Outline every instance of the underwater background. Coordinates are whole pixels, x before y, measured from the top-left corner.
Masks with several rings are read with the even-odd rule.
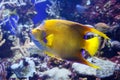
[[[120,80],[120,0],[0,0],[0,80]],[[102,32],[106,34],[110,39],[110,41],[105,41],[102,37],[101,40],[101,44],[96,56],[94,57],[89,57],[91,56],[84,54],[88,57],[85,58],[92,63],[98,65],[103,69],[99,70],[98,70],[82,64],[68,61],[64,60],[60,60],[47,56],[43,51],[43,46],[41,45],[37,42],[35,43],[33,42],[31,30],[37,27],[44,21],[48,19],[59,19],[68,20],[76,22],[93,27]]]

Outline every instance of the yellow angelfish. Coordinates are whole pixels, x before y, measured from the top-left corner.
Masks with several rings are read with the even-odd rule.
[[[81,53],[82,48],[83,49],[88,52],[91,56],[94,56],[97,51],[99,47],[100,41],[99,43],[99,39],[98,37],[94,37],[89,39],[84,39],[84,37],[87,33],[91,32],[92,33],[97,34],[107,39],[109,39],[106,35],[99,31],[93,28],[88,27],[84,25],[74,22],[65,20],[53,19],[49,20],[47,20],[42,24],[38,27],[32,30],[32,33],[39,42],[48,48],[48,49],[45,50],[45,53],[52,57],[64,59],[68,60],[73,61],[79,62],[85,64],[94,68],[99,68],[99,67],[89,62],[85,59],[83,57]]]

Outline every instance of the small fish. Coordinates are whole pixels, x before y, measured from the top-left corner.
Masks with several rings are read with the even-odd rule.
[[[90,5],[91,4],[91,0],[87,0],[86,3],[86,5]]]
[[[77,12],[81,14],[84,13],[85,13],[85,12],[88,8],[85,6],[84,6],[77,4],[76,7]]]
[[[89,53],[89,55],[94,56],[98,49],[100,44],[99,39],[99,38],[95,36],[95,37],[88,39],[84,39],[84,37],[87,33],[91,32],[92,33],[97,34],[107,39],[109,39],[106,35],[99,31],[93,28],[88,27],[84,25],[74,22],[65,20],[53,19],[49,20],[46,20],[38,27],[32,30],[32,33],[39,42],[44,46],[46,46],[46,48],[45,53],[50,56],[53,57],[60,59],[63,59],[78,62],[82,63],[97,69],[100,68],[100,67],[93,64],[89,62],[82,56],[82,52],[81,52],[83,49]]]

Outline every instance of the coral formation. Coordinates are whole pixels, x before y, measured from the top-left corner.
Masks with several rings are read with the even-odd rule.
[[[119,80],[120,78],[120,32],[119,34],[120,28],[120,1],[118,0],[68,0],[16,0],[1,0],[0,3],[0,59],[0,80],[17,80],[21,79],[36,80],[41,80],[52,79],[56,80],[60,79],[65,80]],[[87,55],[88,60],[92,62],[92,63],[100,66],[101,68],[100,70],[91,68],[91,67],[78,63],[69,62],[69,61],[58,60],[54,58],[49,57],[44,54],[43,50],[41,50],[32,42],[31,37],[31,32],[30,32],[33,27],[36,27],[32,19],[37,13],[35,7],[36,4],[46,1],[49,1],[50,3],[45,5],[47,5],[46,13],[48,14],[47,17],[49,19],[54,18],[61,19],[65,19],[91,25],[97,29],[103,32],[111,38],[111,41],[104,41],[104,39],[102,43],[102,38],[100,38],[101,40],[101,46],[98,52],[97,58],[91,58]]]
[[[54,15],[51,15],[52,14],[54,14],[57,13],[54,16],[59,16],[59,18],[67,19],[68,20],[75,21],[86,24],[95,24],[99,22],[103,22],[111,25],[115,25],[119,24],[120,19],[119,18],[120,14],[119,16],[120,10],[119,11],[120,4],[119,0],[96,0],[98,1],[94,0],[77,0],[73,1],[73,0],[68,1],[62,0],[52,0],[49,2],[57,1],[54,3],[59,3],[59,4],[52,4],[50,5],[55,6],[51,8],[53,8],[53,11],[48,11],[53,13],[50,14],[50,12],[49,14],[48,12],[49,16],[52,16]],[[80,5],[83,6],[82,10],[85,7],[87,7],[87,11],[86,9],[84,13],[79,13],[80,11],[78,12],[76,9],[76,5]],[[57,15],[57,14],[58,12],[59,14]],[[89,6],[88,4],[89,2]],[[56,6],[56,9],[55,7]]]
[[[33,77],[34,73],[36,73],[35,64],[32,59],[25,57],[27,58],[25,58],[21,60],[19,61],[21,62],[11,65],[11,68],[16,75],[19,79],[26,78],[28,79],[29,77]]]
[[[1,39],[3,38],[3,34],[0,28],[0,46],[1,46],[5,43],[5,39]]]
[[[5,59],[4,59],[0,61],[0,80],[6,80],[7,74],[7,73],[6,69],[8,65],[8,61]]]

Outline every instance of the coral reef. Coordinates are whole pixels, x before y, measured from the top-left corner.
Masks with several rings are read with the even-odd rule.
[[[60,79],[65,80],[69,80],[70,79],[69,75],[70,77],[71,73],[68,69],[55,67],[51,69],[43,72],[39,75],[44,76],[48,76],[49,79],[60,80]]]
[[[91,58],[87,57],[90,62],[96,65],[100,66],[101,69],[95,69],[85,65],[78,63],[68,62],[70,61],[59,60],[46,56],[46,54],[33,43],[31,39],[31,34],[30,30],[34,27],[36,26],[33,21],[32,19],[37,13],[35,9],[35,5],[42,2],[47,1],[47,0],[1,0],[0,3],[0,80],[18,80],[23,79],[23,80],[27,79],[30,80],[60,80],[58,79],[67,80],[119,80],[120,78],[120,40],[118,36],[119,36],[120,14],[119,16],[120,10],[120,1],[118,0],[68,0],[70,1],[64,0],[48,0],[51,4],[47,4],[46,14],[47,13],[48,14],[47,18],[49,19],[54,18],[61,19],[65,19],[82,23],[86,24],[95,25],[95,28],[106,33],[111,39],[111,41],[103,41],[102,45],[99,51],[98,52],[97,58],[95,57]],[[96,26],[99,26],[99,28],[96,28]]]
[[[3,38],[3,34],[0,28],[0,46],[1,46],[5,43],[5,39],[1,39]]]
[[[119,57],[118,59],[114,58],[110,59],[111,60],[106,59],[94,58],[88,58],[88,61],[92,62],[92,63],[97,65],[101,67],[101,69],[97,69],[97,70],[88,66],[78,63],[74,63],[66,61],[61,61],[54,58],[51,58],[47,56],[42,54],[41,51],[39,51],[37,47],[35,47],[35,45],[31,44],[32,46],[31,45],[30,50],[32,47],[32,50],[34,45],[34,50],[35,52],[39,52],[38,54],[31,54],[31,57],[29,58],[22,58],[18,61],[16,62],[18,63],[13,63],[13,65],[11,65],[12,71],[15,73],[13,74],[19,75],[23,78],[29,78],[30,80],[39,79],[45,80],[48,79],[52,79],[56,80],[61,79],[66,80],[71,79],[69,80],[73,79],[71,80],[85,79],[92,80],[90,79],[96,80],[101,78],[104,79],[106,78],[107,79],[111,78],[108,76],[112,76],[112,79],[115,79],[116,77],[116,80],[119,78],[119,68],[120,70],[119,62],[115,60],[119,60]],[[34,64],[36,64],[31,68],[34,69],[32,73],[32,70],[27,70],[28,64],[26,63],[29,63],[29,65]],[[25,76],[21,76],[21,74],[23,74],[27,75],[27,77]],[[18,68],[18,66],[19,66],[21,65],[24,67]],[[18,78],[20,77],[16,77],[12,76],[11,78]],[[33,74],[32,76],[28,75],[29,73]],[[14,66],[17,70],[13,69]],[[20,73],[21,71],[21,73],[18,74],[18,69]],[[29,61],[32,61],[30,64]],[[22,64],[25,63],[25,65]],[[27,69],[25,70],[22,69]],[[60,73],[58,74],[56,73]],[[60,74],[61,73],[61,76]]]
[[[27,31],[31,31],[28,29],[31,29],[34,25],[33,26],[32,16],[35,14],[34,5],[40,2],[46,1],[44,0],[38,0],[33,3],[31,1],[15,0],[16,1],[8,0],[9,1],[2,0],[0,4],[0,11],[1,9],[0,15],[1,19],[0,17],[0,39],[1,45],[0,50],[2,50],[2,52],[0,52],[0,58],[13,57],[15,52],[18,50],[21,50],[18,52],[25,56],[25,53],[27,56],[29,53],[27,51],[26,48],[25,48],[28,41],[28,38],[30,38],[29,32]],[[20,15],[25,14],[27,14],[24,17]],[[6,47],[6,51],[5,49]],[[27,55],[26,53],[27,53],[28,53]]]
[[[26,78],[28,79],[29,77],[33,77],[33,76],[36,71],[35,66],[35,64],[32,59],[25,57],[27,58],[25,58],[22,60],[19,61],[21,62],[11,65],[11,68],[16,75],[19,79]]]
[[[99,22],[103,22],[111,25],[115,25],[119,24],[120,19],[119,18],[120,14],[119,16],[120,10],[119,11],[120,4],[119,0],[96,0],[98,1],[94,0],[77,0],[73,1],[73,0],[68,1],[62,0],[53,0],[49,1],[53,4],[50,5],[55,7],[52,7],[52,10],[51,8],[49,9],[54,11],[50,11],[48,12],[49,16],[53,16],[53,15],[51,15],[56,13],[56,14],[55,16],[54,14],[54,19],[56,15],[57,16],[59,16],[59,18],[67,19],[68,20],[75,21],[86,24],[95,24]],[[76,9],[76,5],[80,5],[83,6],[82,10],[85,7],[87,7],[87,11],[86,9],[83,13],[79,13],[80,11],[78,12]],[[51,2],[55,1],[55,3],[59,3],[60,4],[55,4]],[[50,14],[50,12],[51,12],[53,13]],[[58,13],[60,14],[57,14]]]
[[[11,50],[20,50],[20,52],[22,55],[23,56],[24,56],[28,54],[29,56],[28,52],[29,53],[27,50],[27,46],[30,42],[29,43],[29,38],[25,40],[24,45],[21,46],[20,43],[20,41],[18,37],[13,44],[13,47],[11,47]]]
[[[119,80],[119,76],[120,64],[119,59],[120,57],[115,57],[108,60],[108,59],[93,58],[88,58],[88,61],[92,62],[92,63],[101,67],[101,69],[96,69],[89,67],[89,66],[78,63],[69,62],[69,61],[58,60],[54,58],[51,58],[47,56],[43,53],[32,43],[29,44],[32,46],[29,46],[28,52],[31,52],[31,56],[29,57],[25,57],[17,59],[14,61],[13,62],[10,58],[9,61],[10,62],[12,63],[8,65],[8,69],[10,67],[9,71],[7,68],[7,73],[12,73],[10,77],[7,79],[24,79],[35,80],[33,79],[39,80],[37,79],[43,80],[52,79],[56,80],[61,79],[66,80],[70,79],[71,80],[84,80],[82,79],[91,80],[99,79],[101,80],[101,78],[103,79],[107,79],[111,78],[111,80]],[[60,74],[61,72],[61,76]],[[112,75],[112,79],[111,77]],[[35,53],[36,52],[38,53]]]
[[[58,18],[58,20],[61,16],[60,15],[60,11],[61,7],[60,6],[60,2],[57,0],[49,0],[51,5],[47,5],[48,8],[46,9],[46,13],[49,14],[48,18]]]
[[[88,75],[92,75],[96,76],[100,78],[102,78],[110,76],[114,74],[115,69],[117,69],[116,65],[118,65],[108,60],[104,60],[97,58],[92,58],[90,59],[89,60],[89,61],[99,66],[101,67],[99,68],[102,68],[97,70],[90,67],[82,64],[76,63],[73,64],[72,67],[74,70],[75,71],[79,73],[79,74]]]
[[[0,61],[0,80],[6,80],[7,73],[6,69],[8,64],[8,61],[5,59],[4,59]]]

